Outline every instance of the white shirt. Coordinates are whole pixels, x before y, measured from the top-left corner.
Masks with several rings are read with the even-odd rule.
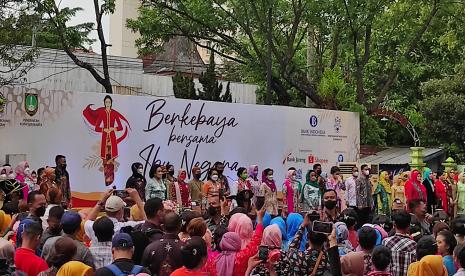
[[[350,176],[352,177],[347,178],[345,182],[346,191],[345,194],[346,205],[349,206],[357,206],[357,201],[356,182],[355,184],[356,179],[354,176]]]
[[[56,204],[49,204],[46,209],[44,214],[41,218],[42,222],[42,226],[43,230],[46,230],[48,228],[48,224],[47,220],[49,216],[50,209],[55,206],[60,206]]]
[[[122,227],[132,226],[133,227],[137,225],[146,222],[144,221],[136,221],[120,222],[115,219],[116,218],[108,217],[109,219],[113,221],[114,225],[114,234],[118,233]],[[92,244],[97,244],[98,240],[93,230],[93,225],[94,221],[90,220],[85,221],[84,229],[85,233],[91,240]]]

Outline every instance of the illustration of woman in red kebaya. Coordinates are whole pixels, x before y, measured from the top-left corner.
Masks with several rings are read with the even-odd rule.
[[[112,108],[112,98],[107,95],[104,99],[104,106],[94,110],[91,108],[92,104],[90,104],[84,109],[83,114],[86,120],[94,130],[96,132],[102,133],[102,137],[100,149],[100,156],[102,160],[106,187],[112,184],[114,180],[115,164],[115,160],[118,156],[118,144],[126,138],[128,133],[128,129],[130,129],[130,125],[126,118],[118,112]],[[125,130],[120,137],[117,137],[117,133],[122,131]]]

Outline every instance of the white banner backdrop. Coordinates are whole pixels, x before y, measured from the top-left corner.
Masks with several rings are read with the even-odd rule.
[[[276,182],[280,186],[288,167],[296,167],[299,178],[305,178],[306,171],[316,163],[321,163],[325,172],[338,162],[357,162],[359,158],[360,138],[358,113],[314,109],[196,101],[151,97],[111,95],[112,103],[109,122],[104,109],[104,94],[29,90],[25,88],[2,88],[0,104],[0,156],[11,154],[25,154],[33,170],[46,165],[54,166],[54,156],[61,153],[67,157],[71,187],[74,192],[91,193],[105,190],[105,186],[101,155],[102,139],[106,139],[105,128],[109,129],[110,142],[114,151],[106,152],[115,158],[116,167],[114,184],[119,188],[124,187],[127,179],[131,174],[130,166],[134,162],[143,162],[146,178],[152,163],[172,163],[176,169],[182,167],[190,173],[192,166],[199,165],[204,173],[218,160],[226,163],[225,174],[235,181],[237,168],[258,164],[260,171],[269,167],[274,169]]]

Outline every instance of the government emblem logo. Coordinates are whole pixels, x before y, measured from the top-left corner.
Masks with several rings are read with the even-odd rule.
[[[37,113],[39,105],[38,94],[32,93],[26,93],[25,96],[24,104],[25,110],[28,115],[33,116]]]

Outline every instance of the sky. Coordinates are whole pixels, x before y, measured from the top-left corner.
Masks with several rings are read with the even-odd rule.
[[[81,7],[83,10],[77,13],[75,17],[74,17],[69,21],[69,25],[75,25],[87,22],[95,22],[95,14],[93,0],[78,0],[80,1],[74,0],[56,0],[56,3],[60,5],[59,8],[66,7],[74,8],[77,7]],[[91,45],[94,52],[101,53],[100,48],[100,44],[98,38],[97,32],[95,30],[90,33],[90,38],[97,40]],[[104,15],[102,20],[102,24],[105,36],[108,42],[110,23],[109,25],[110,18],[109,20],[109,15]]]

